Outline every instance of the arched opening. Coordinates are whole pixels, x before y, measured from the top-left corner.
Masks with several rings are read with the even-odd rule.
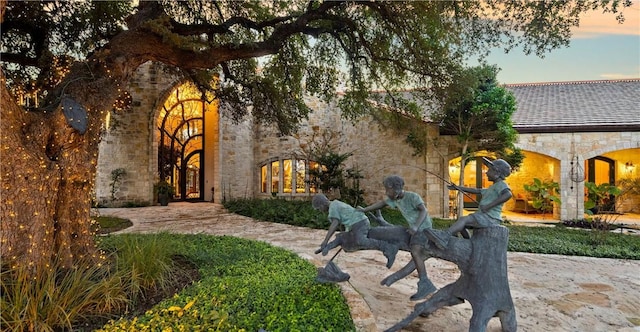
[[[616,185],[616,163],[613,159],[602,156],[597,156],[587,160],[585,166],[587,177],[587,181],[592,183],[597,186],[603,184]],[[600,204],[592,209],[592,211],[602,211],[615,212],[616,206],[615,197],[614,195],[610,195],[606,202]]]
[[[488,155],[485,153],[482,155],[478,155],[468,159],[465,163],[464,171],[460,169],[461,161],[461,157],[454,158],[449,161],[449,177],[451,182],[465,187],[478,188],[488,188],[491,184],[484,175],[488,168],[482,161],[482,157]],[[464,193],[454,190],[449,190],[449,215],[453,216],[457,210],[458,213],[468,213],[477,209],[482,196],[481,194]],[[463,210],[458,211],[458,207],[462,203]]]
[[[205,132],[205,112],[213,105],[201,99],[201,93],[191,84],[186,83],[177,87],[169,94],[161,108],[157,121],[158,137],[158,172],[159,178],[168,181],[174,189],[174,200],[204,200],[207,193],[205,189],[205,147],[207,139],[204,135],[216,136]]]

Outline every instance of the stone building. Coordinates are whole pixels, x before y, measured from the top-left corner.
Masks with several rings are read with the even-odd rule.
[[[526,158],[523,166],[508,179],[514,194],[522,193],[522,184],[530,182],[533,177],[559,182],[561,205],[554,208],[554,216],[562,220],[581,218],[584,210],[585,182],[619,184],[625,179],[640,179],[640,146],[640,79],[612,80],[509,85],[508,89],[514,93],[519,106],[512,119],[519,136],[518,146],[525,151]],[[640,197],[631,194],[615,204],[616,212],[640,212]]]
[[[128,88],[132,101],[131,110],[110,116],[101,142],[96,185],[96,200],[100,205],[117,206],[134,206],[154,204],[154,185],[161,177],[169,180],[176,189],[175,200],[218,201],[234,198],[268,198],[275,196],[290,199],[307,199],[317,190],[308,182],[309,168],[317,166],[314,160],[308,160],[308,147],[320,144],[330,144],[343,153],[352,153],[345,166],[359,171],[363,178],[359,181],[368,203],[383,197],[382,179],[390,173],[404,176],[407,189],[421,194],[434,217],[448,217],[452,205],[446,185],[440,178],[456,178],[456,161],[448,144],[453,138],[439,135],[437,126],[426,124],[431,142],[440,142],[427,147],[426,156],[415,156],[413,148],[404,142],[405,137],[382,128],[372,119],[365,118],[355,124],[341,118],[337,108],[312,98],[305,100],[313,111],[296,136],[280,136],[273,127],[255,123],[249,119],[236,123],[229,117],[224,105],[203,100],[188,83],[174,80],[158,66],[148,63],[141,67]],[[518,100],[518,110],[514,116],[514,126],[520,133],[519,146],[525,150],[525,163],[508,181],[515,193],[520,193],[523,184],[535,177],[545,177],[560,183],[562,204],[553,211],[557,218],[574,218],[583,206],[584,181],[574,181],[576,168],[570,165],[581,165],[587,177],[602,173],[601,160],[613,167],[614,181],[621,174],[638,177],[640,158],[640,113],[637,109],[640,80],[627,80],[509,86]],[[466,171],[465,184],[483,186],[481,163],[471,163],[467,166],[478,171]],[[116,183],[112,180],[111,172],[123,168],[126,174]],[[513,210],[515,199],[505,207]],[[114,195],[110,188],[117,186]]]

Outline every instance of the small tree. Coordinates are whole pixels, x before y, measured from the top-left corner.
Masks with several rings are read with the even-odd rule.
[[[351,168],[346,170],[347,174],[346,177],[347,180],[344,189],[343,199],[347,202],[353,206],[357,206],[363,204],[364,200],[364,190],[361,189],[360,184],[360,179],[364,178],[359,169],[355,168]]]
[[[127,173],[125,169],[123,168],[119,168],[112,170],[111,175],[110,191],[111,195],[111,200],[115,202],[116,196],[116,194],[119,190],[122,179]]]
[[[353,154],[349,153],[343,153],[343,154],[331,151],[313,158],[315,160],[322,166],[318,168],[310,170],[310,174],[314,180],[317,187],[321,189],[323,192],[328,193],[339,191],[345,186],[344,175],[344,162]]]
[[[511,117],[517,108],[514,95],[503,87],[499,86],[496,78],[498,70],[495,66],[482,65],[477,67],[463,68],[454,73],[454,79],[452,84],[436,90],[436,95],[442,107],[432,115],[433,119],[440,124],[440,132],[445,135],[453,135],[457,138],[458,148],[458,155],[462,157],[459,184],[464,183],[464,169],[467,161],[474,158],[479,151],[486,151],[495,153],[509,162],[513,168],[518,168],[523,158],[522,151],[514,146],[517,139],[517,131],[512,127]],[[459,191],[458,196],[458,216],[463,208],[463,197]]]

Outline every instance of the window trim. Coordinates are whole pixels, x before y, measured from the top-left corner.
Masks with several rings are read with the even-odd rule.
[[[258,168],[259,179],[258,184],[258,193],[261,195],[270,195],[274,197],[281,196],[306,196],[317,193],[317,188],[311,184],[309,176],[312,164],[319,165],[319,163],[308,159],[300,159],[293,157],[289,158],[272,158],[260,164]],[[297,166],[300,161],[304,161],[304,191],[298,192],[298,168]],[[285,188],[285,164],[290,164],[290,188]],[[273,176],[274,164],[277,164],[277,180]],[[274,185],[274,182],[277,182],[277,189]]]

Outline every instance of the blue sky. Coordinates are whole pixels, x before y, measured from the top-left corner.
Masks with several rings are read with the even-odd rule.
[[[506,84],[594,80],[613,79],[640,78],[640,1],[633,1],[632,7],[624,8],[625,22],[619,25],[612,13],[604,14],[597,12],[593,12],[586,14],[582,17],[580,27],[573,31],[573,37],[568,48],[557,49],[549,53],[542,59],[533,54],[526,56],[521,49],[514,49],[508,55],[500,50],[493,51],[487,59],[487,63],[497,65],[501,70],[498,75],[498,82]]]

